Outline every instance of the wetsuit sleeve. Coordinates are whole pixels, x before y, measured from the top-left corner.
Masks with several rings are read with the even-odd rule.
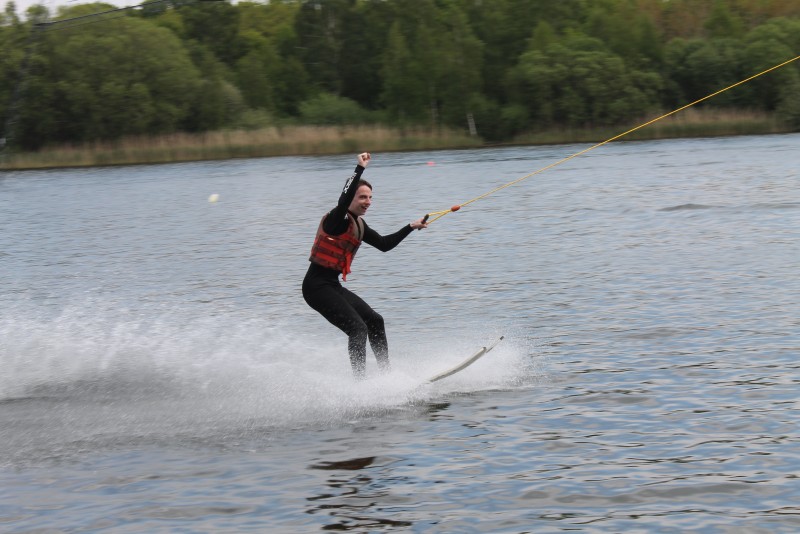
[[[383,252],[386,252],[394,248],[408,236],[413,230],[409,224],[405,226],[395,233],[385,236],[379,234],[370,228],[364,222],[365,232],[363,240],[366,243]]]
[[[339,235],[346,231],[349,225],[347,217],[349,207],[356,194],[358,188],[357,186],[361,176],[365,168],[357,164],[354,172],[346,182],[341,193],[336,207],[330,211],[324,223],[323,227],[324,231],[330,235]]]

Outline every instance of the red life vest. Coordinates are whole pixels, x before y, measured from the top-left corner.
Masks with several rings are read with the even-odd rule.
[[[326,233],[323,228],[327,213],[320,222],[309,260],[321,266],[342,272],[342,279],[346,282],[346,276],[351,272],[350,265],[362,241],[364,232],[364,224],[361,219],[357,219],[350,215],[348,229],[340,235],[332,236]]]

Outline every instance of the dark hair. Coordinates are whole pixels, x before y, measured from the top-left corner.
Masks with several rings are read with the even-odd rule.
[[[367,181],[362,178],[362,179],[359,180],[358,184],[358,188],[365,185],[366,186],[370,188],[371,191],[373,188],[371,184]]]

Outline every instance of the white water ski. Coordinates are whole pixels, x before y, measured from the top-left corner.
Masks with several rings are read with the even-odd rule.
[[[438,374],[427,380],[427,382],[432,383],[441,380],[454,374],[468,367],[487,353],[491,351],[498,343],[504,339],[504,336],[502,336],[491,345],[487,347],[483,347],[474,354],[458,365],[448,370]]]

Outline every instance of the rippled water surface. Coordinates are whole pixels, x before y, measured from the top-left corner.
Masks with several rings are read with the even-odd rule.
[[[333,206],[355,156],[289,158],[0,174],[0,532],[309,532],[340,529],[361,532],[796,532],[800,530],[800,192],[800,135],[609,144],[491,195],[414,233],[388,255],[363,246],[347,284],[383,314],[388,324],[393,372],[381,377],[370,360],[366,382],[351,379],[344,336],[305,306],[299,290],[318,217]],[[376,187],[367,222],[384,234],[415,218],[471,199],[585,148],[577,145],[375,155],[364,176]],[[502,335],[507,337],[494,351],[460,374],[430,385],[424,381]]]

